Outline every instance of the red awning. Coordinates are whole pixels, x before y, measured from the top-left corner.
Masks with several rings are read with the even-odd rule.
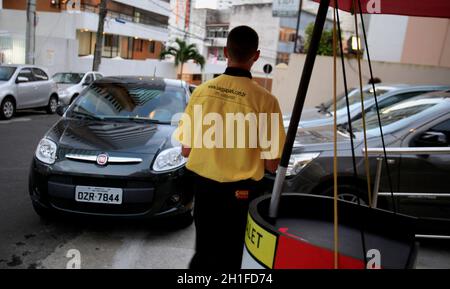
[[[390,14],[412,16],[434,17],[445,18],[450,18],[450,0],[361,0],[362,13],[377,14],[375,13],[386,14]],[[338,0],[339,9],[350,12],[352,10],[353,0]],[[331,0],[330,5],[334,7],[334,0]],[[358,8],[358,0],[355,0],[356,5]],[[320,0],[313,0],[316,2],[320,2]]]

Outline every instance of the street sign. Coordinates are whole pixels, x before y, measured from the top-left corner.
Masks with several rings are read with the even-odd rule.
[[[271,64],[265,64],[263,68],[264,73],[266,74],[270,74],[272,72],[273,68]]]
[[[297,16],[298,12],[299,2],[301,0],[274,0],[273,3],[272,9],[272,13],[273,17],[293,17]]]

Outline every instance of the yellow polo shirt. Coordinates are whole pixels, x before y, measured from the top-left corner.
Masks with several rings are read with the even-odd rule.
[[[258,180],[262,179],[264,175],[264,159],[276,159],[281,157],[285,139],[285,133],[282,120],[282,116],[277,99],[268,91],[251,79],[251,75],[248,71],[249,76],[222,75],[204,83],[196,88],[191,97],[184,114],[174,135],[175,139],[191,150],[186,166],[190,170],[206,178],[221,182],[232,182],[249,179]],[[242,75],[238,68],[237,74]]]

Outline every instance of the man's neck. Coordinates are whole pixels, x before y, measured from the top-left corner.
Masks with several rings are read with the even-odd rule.
[[[253,65],[238,63],[234,63],[229,61],[227,65],[227,67],[243,69],[244,70],[250,71],[252,66]]]

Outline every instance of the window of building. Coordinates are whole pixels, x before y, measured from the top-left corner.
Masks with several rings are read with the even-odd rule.
[[[295,40],[295,36],[296,30],[291,28],[281,28],[280,30],[279,37],[279,41],[284,42],[294,42]]]
[[[151,53],[151,54],[155,53],[155,49],[156,43],[155,41],[149,41],[149,53]]]
[[[119,36],[117,35],[105,34],[103,40],[104,44],[103,46],[102,57],[105,57],[110,58],[119,56]]]
[[[91,35],[92,33],[91,32],[79,31],[81,30],[77,31],[78,47],[78,55],[81,56],[85,56],[91,54],[91,47],[93,46],[91,41],[92,39]]]
[[[290,54],[288,53],[279,53],[281,52],[277,53],[277,55],[276,64],[283,63],[288,64],[289,62],[289,58]]]
[[[206,28],[207,32],[207,37],[210,38],[227,38],[228,34],[228,26],[210,26]]]
[[[143,48],[143,40],[141,39],[135,39],[134,42],[134,51],[138,52],[142,52]]]

